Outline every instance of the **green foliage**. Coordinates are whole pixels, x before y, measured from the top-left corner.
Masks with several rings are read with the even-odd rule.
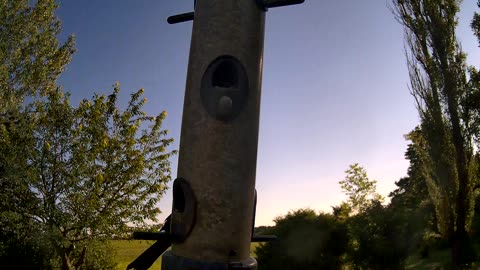
[[[471,227],[472,241],[476,244],[472,245],[475,249],[478,260],[480,257],[480,190],[480,154],[477,152],[475,156],[477,166],[476,175],[476,181],[474,184],[473,191],[475,198],[475,212]],[[471,126],[477,129],[472,130],[476,134],[480,134],[480,72],[472,67],[470,71],[471,78],[469,83],[470,83],[471,94],[469,98],[469,102],[468,106],[472,108],[476,108],[476,110],[472,110],[472,122]],[[480,14],[476,12],[472,21],[471,26],[480,43]],[[479,135],[476,138],[477,149],[480,144]],[[476,4],[480,7],[480,1]]]
[[[87,251],[85,257],[85,263],[78,269],[83,270],[95,270],[99,269],[112,270],[117,269],[117,264],[114,259],[114,251],[112,246],[109,241],[103,241],[93,240],[88,243]],[[78,254],[77,257],[81,257],[81,254]],[[76,251],[78,252],[84,252],[83,251]]]
[[[405,154],[405,157],[410,163],[407,173],[407,177],[405,177],[396,182],[397,188],[388,196],[392,197],[392,204],[396,205],[400,205],[404,208],[412,209],[423,203],[430,201],[428,194],[428,188],[423,176],[426,165],[422,163],[422,160],[419,152],[423,146],[418,144],[423,143],[417,139],[421,134],[421,129],[418,127],[404,137],[410,141]]]
[[[434,207],[429,197],[427,183],[423,175],[425,167],[418,153],[419,149],[418,140],[414,139],[421,134],[421,129],[418,127],[405,137],[412,140],[405,154],[406,159],[410,161],[410,165],[408,169],[407,176],[396,182],[397,189],[390,193],[391,202],[388,208],[395,217],[397,221],[404,229],[401,236],[406,244],[409,254],[416,253],[420,251],[424,253],[429,251],[431,247],[427,235],[438,236],[440,231],[440,227],[435,215]]]
[[[380,195],[376,193],[376,185],[377,181],[369,179],[366,172],[364,168],[355,163],[349,166],[349,169],[345,171],[346,175],[344,179],[339,182],[342,190],[348,197],[347,204],[351,211],[355,213],[360,213],[366,210],[370,206],[373,201],[383,201],[383,199]],[[347,206],[343,206],[344,209]]]
[[[36,1],[20,0],[0,0],[0,101],[0,116],[16,116],[14,111],[19,109],[26,96],[44,95],[56,88],[55,82],[57,78],[69,62],[74,51],[74,39],[72,35],[63,45],[59,44],[57,37],[61,30],[61,25],[54,13],[57,6],[54,0],[40,0]]]
[[[408,227],[404,227],[405,223],[401,222],[401,218],[388,208],[384,206],[378,201],[374,201],[362,212],[350,218],[347,223],[350,238],[350,242],[348,252],[348,261],[351,266],[360,269],[403,269],[403,263],[408,254],[409,242],[404,238],[407,234]]]
[[[31,216],[38,211],[39,201],[31,191],[26,179],[29,173],[28,164],[28,159],[33,141],[33,106],[30,102],[35,97],[42,97],[56,88],[55,81],[68,63],[74,50],[74,40],[71,36],[64,44],[60,45],[57,38],[61,28],[60,23],[53,14],[57,4],[52,0],[29,1],[25,0],[0,0],[0,187],[2,191],[0,195],[0,250],[1,265],[15,265],[20,269],[48,269],[53,252],[51,247],[47,243],[39,222]]]
[[[333,215],[340,220],[345,220],[349,218],[352,212],[352,210],[350,206],[347,202],[343,202],[338,206],[332,206],[333,214]]]
[[[480,14],[476,12],[475,11],[474,17],[472,21],[471,26],[480,43]],[[477,4],[480,8],[480,1],[478,1]]]
[[[42,233],[34,227],[30,227],[31,231],[25,234],[26,230],[21,230],[19,229],[15,232],[7,232],[3,230],[0,235],[0,264],[3,265],[15,266],[15,269],[46,269],[44,270],[52,269],[51,258],[55,257],[54,251],[52,251]],[[24,232],[20,237],[19,232]],[[7,230],[13,227],[6,227]]]
[[[263,270],[274,269],[341,269],[342,259],[347,247],[348,240],[346,226],[340,221],[330,214],[316,214],[313,210],[307,209],[302,209],[287,213],[284,217],[275,218],[276,225],[268,232],[278,236],[279,240],[271,243],[265,243],[256,248],[256,252],[259,268]]]
[[[0,187],[3,191],[0,199],[1,222],[8,222],[2,217],[19,219],[24,218],[21,213],[25,209],[34,207],[36,203],[25,182],[20,181],[26,174],[26,155],[29,150],[28,145],[32,140],[31,105],[24,106],[27,102],[26,97],[42,96],[56,88],[55,81],[61,72],[69,62],[74,50],[74,41],[72,36],[60,47],[57,37],[61,29],[60,23],[54,15],[57,4],[52,0],[31,1],[25,0],[12,1],[8,0],[0,0],[0,154]],[[16,209],[18,213],[13,213],[10,209]]]
[[[148,116],[141,110],[146,100],[142,98],[143,90],[133,93],[125,110],[118,109],[117,98],[120,90],[117,83],[111,95],[96,95],[74,107],[70,104],[69,95],[57,87],[56,80],[69,62],[74,50],[74,39],[70,36],[62,46],[56,38],[62,28],[54,13],[58,5],[54,0],[18,1],[0,0],[0,189],[0,258],[5,264],[16,263],[19,254],[32,260],[23,260],[26,269],[46,269],[50,267],[66,269],[109,269],[113,267],[103,239],[123,235],[132,226],[145,226],[148,221],[155,222],[159,211],[156,205],[166,189],[166,184],[170,179],[170,156],[176,152],[166,150],[172,141],[161,126],[167,112],[154,116]]]
[[[475,252],[477,255],[477,260],[480,261],[480,255],[479,257],[480,251],[480,196],[477,195],[476,199],[475,210],[475,215],[472,224],[472,232],[471,230],[472,238],[472,242],[474,243],[473,247]]]
[[[99,257],[101,254],[91,249],[92,241],[121,235],[128,231],[130,226],[145,226],[148,220],[156,221],[159,210],[156,205],[166,189],[166,184],[170,179],[170,166],[169,157],[175,153],[165,151],[173,140],[166,137],[167,131],[162,129],[162,122],[166,115],[165,111],[155,117],[147,116],[141,109],[146,100],[142,98],[143,89],[133,94],[125,111],[118,110],[116,102],[120,87],[116,85],[112,94],[108,96],[96,95],[90,100],[83,100],[76,109],[70,105],[68,96],[59,89],[49,93],[46,100],[34,102],[35,114],[31,114],[28,125],[24,126],[18,124],[11,126],[9,130],[3,129],[2,143],[0,148],[5,166],[2,185],[12,188],[1,196],[18,195],[13,199],[2,201],[2,214],[0,220],[4,226],[5,238],[12,234],[18,239],[28,236],[32,227],[40,228],[39,233],[46,235],[46,239],[54,249],[63,269],[92,269],[93,265],[104,263],[99,269],[106,269],[108,265],[107,256]],[[16,153],[22,153],[20,160]],[[18,208],[10,208],[13,204]],[[19,141],[22,136],[25,140]]]
[[[404,26],[406,37],[406,53],[410,75],[411,93],[415,98],[421,119],[421,131],[409,136],[416,147],[416,152],[422,164],[422,176],[427,186],[430,199],[434,207],[439,230],[444,239],[450,242],[454,262],[458,265],[470,262],[473,258],[467,255],[469,250],[469,237],[475,201],[474,187],[478,180],[478,165],[476,155],[480,133],[478,128],[479,116],[478,89],[478,77],[476,69],[472,67],[467,69],[465,57],[457,40],[455,31],[458,23],[458,14],[461,1],[457,0],[436,1],[424,0],[392,0],[394,12],[398,21]],[[478,14],[472,22],[472,26],[478,35]]]
[[[415,255],[411,256],[406,260],[405,265],[405,269],[418,270],[444,269],[452,269],[451,257],[449,256],[450,250],[440,250],[432,251],[428,258],[422,257]],[[474,269],[476,268],[471,268]]]
[[[166,116],[165,111],[155,117],[147,116],[141,109],[146,100],[141,98],[143,90],[133,93],[126,109],[122,111],[117,108],[116,102],[120,87],[116,85],[112,94],[108,96],[96,95],[90,100],[83,100],[77,108],[71,107],[68,97],[59,90],[50,93],[46,101],[35,103],[36,117],[33,132],[33,150],[28,160],[28,173],[26,181],[39,202],[40,210],[30,213],[44,228],[62,260],[62,269],[76,269],[88,263],[91,241],[98,239],[105,239],[124,233],[131,226],[144,226],[147,220],[157,221],[156,217],[160,212],[156,205],[166,189],[166,184],[170,179],[170,166],[169,157],[175,153],[165,151],[173,140],[165,137],[167,133],[161,125]]]
[[[404,225],[394,211],[389,208],[382,205],[383,198],[376,191],[376,181],[368,178],[366,170],[357,163],[354,163],[346,172],[346,177],[339,183],[343,191],[348,196],[348,200],[339,206],[333,208],[333,212],[335,217],[344,224],[348,234],[348,246],[344,264],[347,267],[358,269],[401,269],[403,266],[403,262],[408,253],[408,244],[403,237],[406,236]]]

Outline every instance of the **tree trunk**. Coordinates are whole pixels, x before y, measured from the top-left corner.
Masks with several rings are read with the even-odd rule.
[[[470,259],[467,253],[469,253],[467,228],[466,228],[470,205],[471,196],[469,170],[468,172],[469,162],[469,152],[466,146],[466,142],[462,128],[459,112],[459,88],[458,84],[465,81],[457,74],[462,74],[462,70],[456,70],[455,65],[449,65],[448,56],[448,52],[445,51],[440,58],[441,60],[441,68],[446,83],[445,91],[448,113],[450,119],[453,143],[455,150],[455,162],[458,179],[458,191],[455,200],[455,206],[456,214],[454,239],[452,249],[452,258],[455,266],[459,267],[463,264],[468,263]]]
[[[450,101],[454,99],[452,93],[447,92],[449,104],[448,103],[452,125],[452,132],[456,155],[455,159],[458,176],[458,192],[456,196],[456,213],[454,241],[452,249],[453,254],[452,258],[455,266],[459,267],[463,264],[470,262],[472,258],[469,258],[468,253],[470,252],[467,229],[467,221],[470,209],[471,192],[470,187],[470,179],[468,169],[468,163],[467,152],[465,146],[465,141],[462,135],[460,120],[458,114],[458,108],[455,103]]]
[[[75,268],[78,269],[85,263],[86,255],[87,251],[87,247],[85,246],[84,246],[81,253],[80,257],[76,263],[75,264]]]
[[[62,270],[73,270],[73,267],[72,267],[70,259],[66,253],[64,253],[61,255],[62,261]]]

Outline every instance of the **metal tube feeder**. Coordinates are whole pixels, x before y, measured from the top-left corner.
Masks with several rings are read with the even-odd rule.
[[[257,269],[257,261],[250,256],[250,243],[256,241],[272,241],[274,236],[253,236],[256,202],[255,179],[257,158],[264,38],[265,13],[268,8],[304,3],[302,0],[199,0],[194,3],[194,12],[171,16],[168,20],[170,24],[194,20],[183,110],[177,178],[174,183],[172,213],[159,234],[136,233],[136,238],[153,239],[163,243],[154,245],[130,265],[128,269],[147,269],[160,254],[171,244],[173,248],[162,256],[162,270],[198,270]]]

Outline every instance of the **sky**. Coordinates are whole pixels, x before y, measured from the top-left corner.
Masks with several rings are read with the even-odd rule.
[[[299,208],[311,208],[318,211],[330,212],[332,206],[338,205],[347,198],[341,191],[338,182],[343,179],[350,164],[358,163],[365,168],[370,179],[378,180],[377,191],[386,198],[395,188],[395,182],[407,174],[408,162],[403,158],[408,143],[403,137],[420,122],[413,98],[409,93],[402,27],[394,18],[389,8],[390,0],[307,0],[303,5],[271,9],[267,12],[263,69],[263,78],[256,180],[258,196],[256,225],[274,225],[273,219]],[[192,22],[170,25],[165,21],[168,16],[193,10],[193,0],[139,0],[63,1],[56,13],[63,25],[62,42],[73,33],[76,37],[76,53],[67,69],[60,77],[59,84],[70,93],[74,105],[83,99],[92,97],[94,93],[110,94],[116,81],[121,85],[119,104],[126,107],[131,92],[144,88],[148,101],[144,108],[148,114],[156,115],[165,110],[169,113],[164,126],[175,141],[170,149],[178,149]],[[468,24],[477,8],[473,0],[465,0],[459,18],[458,37],[471,65],[480,66],[480,48]],[[159,203],[162,221],[171,211],[172,193],[170,188]],[[178,155],[172,158],[172,179],[176,178]]]

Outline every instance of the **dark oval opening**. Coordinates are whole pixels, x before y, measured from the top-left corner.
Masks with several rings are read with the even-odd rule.
[[[238,85],[238,77],[237,70],[232,61],[225,60],[220,63],[216,68],[213,74],[212,79],[212,85],[215,87],[221,87],[230,88],[235,86]]]
[[[176,211],[182,213],[184,212],[185,208],[185,197],[184,192],[181,185],[177,184],[179,185],[174,185],[173,190],[173,205],[174,211]]]

